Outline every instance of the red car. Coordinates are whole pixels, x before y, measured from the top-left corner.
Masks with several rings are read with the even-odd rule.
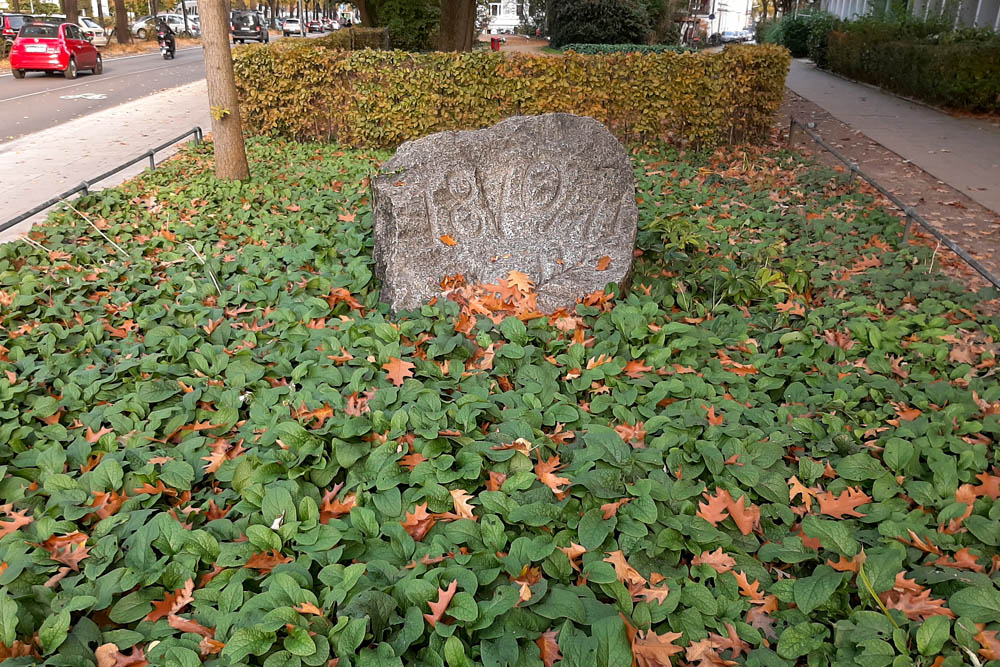
[[[102,74],[103,65],[100,53],[90,42],[85,39],[79,26],[68,22],[58,25],[42,23],[26,23],[20,30],[14,42],[9,58],[10,67],[15,78],[22,79],[28,71],[60,71],[68,79],[75,78],[79,70],[89,70],[96,74]]]

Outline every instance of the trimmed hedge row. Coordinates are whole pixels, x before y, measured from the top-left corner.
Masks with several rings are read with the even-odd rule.
[[[828,69],[848,77],[876,85],[893,92],[951,108],[974,112],[1000,112],[1000,40],[930,43],[909,40],[871,41],[863,35],[834,31],[829,36],[826,51]]]
[[[656,44],[652,45],[644,44],[584,44],[576,43],[566,45],[560,49],[563,53],[572,52],[586,54],[647,53],[662,53],[666,52],[683,53],[695,51],[687,46]]]
[[[234,68],[247,127],[253,133],[313,141],[328,141],[356,147],[390,148],[437,131],[482,128],[511,115],[564,111],[594,117],[627,143],[663,140],[679,145],[702,147],[765,140],[783,96],[783,86],[789,63],[789,53],[782,47],[738,45],[719,53],[678,53],[536,56],[484,52],[415,54],[399,51],[344,51],[312,46],[237,49]]]
[[[287,50],[294,50],[306,47],[322,47],[332,49],[352,50],[371,49],[385,49],[387,32],[385,28],[374,28],[352,27],[335,31],[318,38],[292,38],[279,41],[272,45],[268,45],[270,49]]]

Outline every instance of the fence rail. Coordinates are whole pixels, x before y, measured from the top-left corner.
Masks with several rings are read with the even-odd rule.
[[[855,163],[851,161],[811,129],[791,116],[789,125],[788,138],[788,145],[791,146],[793,134],[796,128],[800,129],[822,148],[829,152],[849,169],[852,177],[856,176],[861,178],[868,183],[899,208],[904,213],[906,220],[903,237],[903,244],[907,243],[913,222],[915,221],[944,245],[951,250],[995,287],[1000,288],[1000,279],[969,254],[960,246],[937,229],[912,208],[866,173]]]
[[[203,132],[201,127],[195,127],[186,132],[155,147],[148,150],[144,153],[103,173],[96,177],[84,181],[69,190],[46,201],[5,222],[0,225],[0,233],[56,205],[78,193],[88,194],[92,186],[144,160],[149,160],[149,169],[155,169],[157,165],[155,159],[156,154],[178,143],[191,136],[196,144],[201,142],[203,138]]]

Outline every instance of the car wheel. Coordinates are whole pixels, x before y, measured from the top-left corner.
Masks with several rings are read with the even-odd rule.
[[[139,29],[138,29],[136,34],[137,36],[140,40],[144,40],[146,37],[147,32],[145,28],[141,28]]]
[[[63,74],[66,79],[75,79],[77,75],[77,68],[76,64],[75,59],[71,58],[69,61],[67,68],[63,72]]]
[[[93,74],[98,75],[103,74],[103,62],[102,58],[100,54],[98,54],[96,63],[93,69]]]
[[[25,70],[21,69],[16,69],[12,70],[13,77],[16,79],[23,79],[25,76]]]

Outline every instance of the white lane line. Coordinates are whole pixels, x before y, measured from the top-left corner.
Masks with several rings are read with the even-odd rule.
[[[44,90],[4,99],[0,99],[0,103],[8,102],[44,94],[56,92],[83,85],[102,82],[148,72],[166,69],[162,65],[161,67],[151,68],[109,77],[101,75],[100,78],[90,79],[95,75],[91,75],[86,79],[82,80],[77,83],[55,88]],[[197,63],[190,61],[176,63],[181,66],[198,64],[202,65],[201,61]]]
[[[153,55],[158,57],[162,57],[159,51],[152,51],[147,53],[123,56],[116,56],[104,59],[104,62],[111,62],[119,60],[146,57]],[[177,53],[195,50],[201,50],[201,47],[189,47],[182,49],[178,49]],[[0,74],[0,78],[8,77],[12,77],[11,72],[6,74]]]

